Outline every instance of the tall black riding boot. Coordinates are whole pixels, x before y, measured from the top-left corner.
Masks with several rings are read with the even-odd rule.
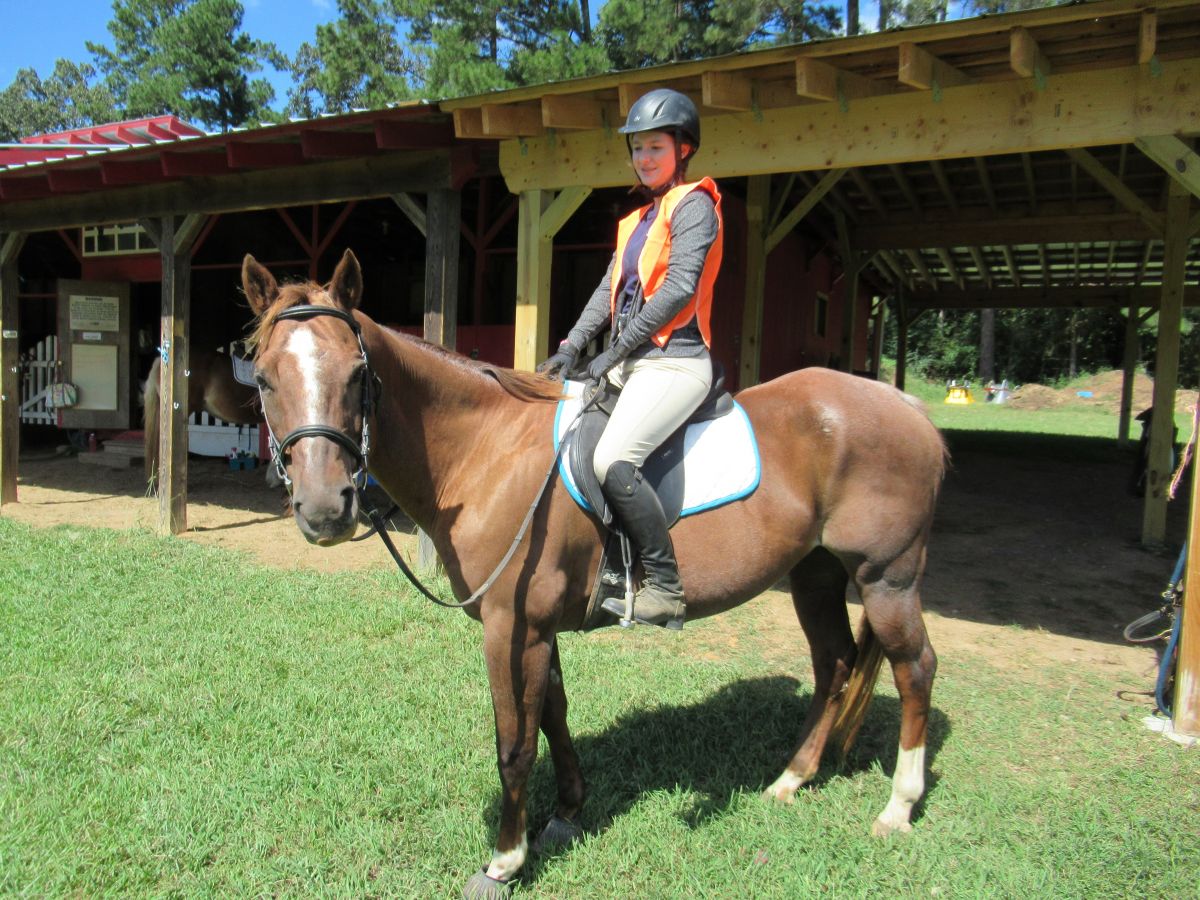
[[[628,461],[618,461],[610,466],[602,487],[605,497],[627,536],[639,549],[644,571],[642,586],[634,597],[634,619],[642,624],[661,625],[673,630],[682,629],[685,613],[685,600],[665,514],[655,490],[643,481],[642,473]],[[602,605],[609,612],[622,617],[625,612],[624,603],[616,598],[609,598]]]

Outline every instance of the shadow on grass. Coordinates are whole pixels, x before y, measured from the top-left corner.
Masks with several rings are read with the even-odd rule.
[[[601,833],[648,794],[680,788],[688,792],[689,805],[679,810],[678,817],[691,829],[724,815],[741,795],[759,793],[781,773],[792,755],[812,693],[798,694],[799,682],[791,677],[777,676],[737,681],[695,704],[650,709],[625,715],[600,734],[578,736],[574,742],[589,791],[582,818],[588,834]],[[819,790],[826,782],[869,769],[877,761],[890,776],[896,762],[901,708],[896,697],[876,695],[855,745],[843,762],[836,761],[831,748],[809,790]],[[553,767],[547,754],[541,754],[530,779],[529,818],[532,842],[554,810],[556,797]],[[928,771],[952,729],[949,719],[935,707],[930,712],[926,763]],[[494,833],[499,824],[500,796],[497,790],[484,811],[484,819]],[[526,882],[535,880],[543,864],[556,855],[531,856],[525,871]],[[881,788],[873,816],[885,806],[890,792]],[[937,785],[927,770],[927,793]],[[871,819],[861,823],[864,835],[871,827]]]

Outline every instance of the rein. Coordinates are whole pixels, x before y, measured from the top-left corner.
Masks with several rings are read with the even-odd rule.
[[[369,500],[365,492],[369,459],[369,415],[376,409],[382,385],[371,366],[361,333],[361,326],[352,314],[339,308],[310,305],[298,305],[279,312],[277,320],[291,319],[304,320],[320,316],[331,316],[345,322],[355,335],[364,362],[362,398],[362,434],[359,443],[340,429],[318,424],[300,426],[286,435],[282,441],[277,441],[268,421],[268,439],[274,465],[290,494],[292,482],[286,471],[283,455],[298,440],[309,437],[323,437],[333,441],[347,451],[359,464],[352,480],[358,501],[398,567],[413,587],[428,600],[443,608],[462,609],[478,601],[493,585],[508,565],[528,530],[535,512],[553,478],[565,441],[560,442],[545,476],[530,505],[512,543],[493,572],[469,598],[460,602],[446,602],[431,592],[412,571],[388,534],[386,518],[399,507],[395,503],[385,516]],[[596,390],[581,406],[579,412],[568,426],[568,432],[592,404],[600,392]]]

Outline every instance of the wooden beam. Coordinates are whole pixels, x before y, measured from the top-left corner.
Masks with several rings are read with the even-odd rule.
[[[939,160],[930,160],[930,167],[946,201],[951,210],[957,212],[960,205],[956,195],[950,184],[943,165]]]
[[[712,71],[704,73],[701,77],[701,92],[703,105],[710,108],[740,111],[752,109],[754,97],[753,83],[749,77],[741,73],[735,72]]]
[[[391,195],[392,199],[423,237],[428,236],[425,206],[410,194],[406,192],[398,192]]]
[[[845,173],[847,169],[833,169],[826,173],[795,207],[777,224],[765,238],[765,253],[769,254],[795,227],[836,184]],[[769,184],[769,176],[762,176],[767,178]]]
[[[1051,73],[1051,64],[1028,29],[1019,25],[1010,30],[1010,67],[1021,78],[1033,78],[1039,89],[1044,86],[1045,80]]]
[[[1021,156],[1023,173],[1025,178],[1026,187],[1029,199],[1030,211],[1030,215],[1036,215],[1038,211],[1038,204],[1036,186],[1036,180],[1032,166],[1032,159],[1030,153],[1022,153]]]
[[[738,388],[743,389],[759,383],[760,375],[763,312],[765,291],[767,259],[770,251],[769,242],[766,232],[770,201],[771,175],[759,175],[750,177],[747,184],[746,217],[745,285],[739,364]]]
[[[102,181],[105,186],[125,186],[160,181],[164,178],[160,161],[155,158],[126,162],[105,160],[100,162]]]
[[[1131,306],[1126,309],[1126,320],[1124,332],[1122,375],[1122,387],[1119,411],[1117,441],[1120,448],[1128,448],[1131,422],[1133,389],[1136,369],[1140,354],[1140,343],[1138,335],[1139,320],[1137,307]]]
[[[955,282],[960,290],[965,290],[965,282],[950,253],[946,248],[938,247],[935,251],[947,272],[951,280]]]
[[[909,205],[916,214],[920,216],[922,212],[921,204],[907,177],[898,164],[890,164],[888,168]]]
[[[1146,10],[1141,13],[1139,20],[1139,30],[1136,61],[1140,66],[1149,63],[1156,53],[1157,35],[1157,14],[1155,10]]]
[[[190,252],[176,252],[176,228],[174,215],[162,216],[160,228],[161,240],[162,288],[160,345],[163,349],[159,392],[160,440],[158,452],[159,529],[161,533],[180,534],[187,530],[188,414],[188,335],[190,331]]]
[[[565,189],[559,193],[545,209],[540,219],[540,238],[545,241],[552,241],[557,234],[575,212],[591,193],[591,188],[578,186]]]
[[[1046,308],[1069,309],[1095,308],[1119,310],[1131,305],[1137,308],[1157,309],[1161,296],[1161,289],[1158,285],[1141,287],[1091,285],[1079,287],[1052,285],[1039,285],[1020,288],[1006,287],[983,288],[969,287],[964,290],[943,286],[938,290],[920,290],[909,293],[910,307],[915,310],[939,309],[1022,308]],[[1189,307],[1200,306],[1200,287],[1186,287],[1183,296],[1184,305]]]
[[[973,160],[989,207],[994,213],[997,209],[997,203],[995,194],[987,168],[985,158],[977,156]]]
[[[990,270],[984,258],[981,250],[975,246],[970,246],[968,249],[976,269],[977,274],[980,279],[988,289],[992,288],[993,282]]]
[[[910,321],[906,297],[906,290],[903,285],[898,289],[897,298],[897,357],[894,384],[899,390],[903,391],[905,387],[907,356],[907,338]]]
[[[113,221],[126,221],[192,212],[212,214],[381,197],[398,191],[427,190],[450,185],[450,161],[446,152],[429,151],[361,159],[309,164],[301,168],[260,170],[144,186],[0,205],[0,231],[44,230]]]
[[[549,95],[541,100],[541,121],[546,128],[571,130],[603,128],[605,122],[604,108],[600,102],[589,97],[579,96]]]
[[[652,83],[643,83],[621,82],[618,86],[618,106],[620,116],[625,119],[636,100],[659,85]]]
[[[1173,135],[1159,135],[1139,138],[1135,142],[1138,149],[1160,166],[1169,176],[1184,187],[1193,197],[1200,197],[1200,157],[1184,141]]]
[[[1045,90],[1032,92],[1021,79],[981,82],[948,91],[934,117],[929,114],[928,97],[919,91],[862,98],[845,111],[830,102],[713,116],[705,121],[705,146],[720,149],[703,155],[703,173],[716,178],[897,163],[913,160],[997,155],[1124,143],[1145,135],[1173,133],[1184,123],[1200,120],[1200,59],[1166,60],[1155,78],[1138,66],[1051,74]],[[629,183],[629,167],[623,136],[596,130],[500,142],[500,166],[511,192],[529,188],[556,189],[571,185],[610,187]]]
[[[229,167],[236,169],[255,169],[264,168],[268,169],[300,165],[305,159],[304,152],[299,143],[292,143],[237,141],[230,141],[226,146],[226,156]]]
[[[163,174],[168,177],[197,177],[222,175],[229,171],[227,153],[174,151],[163,150],[160,155]]]
[[[867,200],[870,205],[884,221],[889,217],[889,211],[885,203],[863,172],[861,168],[857,167],[848,171],[850,176],[859,190]]]
[[[521,192],[519,197],[514,364],[516,370],[531,371],[547,355],[549,340],[550,286],[553,242],[542,237],[542,218],[552,199],[551,192],[534,189]]]
[[[51,190],[56,193],[80,192],[101,189],[104,185],[102,173],[99,168],[90,168],[86,169],[52,169],[46,173]]]
[[[1168,490],[1173,468],[1174,407],[1178,380],[1180,339],[1188,244],[1186,229],[1190,195],[1183,183],[1172,180],[1169,184],[1165,223],[1161,297],[1158,314],[1158,332],[1156,341],[1154,387],[1152,405],[1156,412],[1151,423],[1149,454],[1146,472],[1146,487],[1143,514],[1142,543],[1160,547],[1166,540]]]
[[[1019,269],[1010,246],[1006,244],[1001,246],[1002,254],[1012,282],[1016,289],[1020,289],[1022,286]]]
[[[305,159],[334,158],[349,158],[370,155],[378,151],[378,146],[374,131],[366,132],[325,131],[318,129],[307,128],[300,131],[300,145]]]
[[[903,251],[905,255],[913,265],[923,281],[936,291],[938,288],[937,280],[933,277],[918,250],[908,248],[904,248]]]
[[[26,238],[24,233],[8,233],[0,237],[0,506],[18,501],[18,472],[21,398],[19,368],[20,347],[19,342],[19,290],[18,259]]]
[[[378,120],[374,126],[374,136],[377,147],[382,150],[409,150],[443,148],[453,147],[455,139],[453,124],[444,122],[410,122],[390,120]]]
[[[173,249],[176,254],[188,254],[190,258],[192,248],[196,240],[207,223],[209,217],[201,214],[188,214],[176,226]]]
[[[539,135],[543,132],[541,106],[528,105],[485,104],[481,107],[483,132],[486,137],[510,137]]]
[[[1110,193],[1121,205],[1139,218],[1157,237],[1163,233],[1163,217],[1153,209],[1130,189],[1115,175],[1088,151],[1079,147],[1066,150],[1068,156]]]
[[[871,97],[888,92],[888,86],[863,76],[837,68],[830,64],[810,57],[797,59],[795,64],[796,92],[798,96],[813,100],[828,102],[837,101],[841,107],[848,108],[849,101]]]
[[[902,42],[898,49],[898,82],[925,91],[933,91],[935,100],[940,100],[941,91],[946,88],[957,87],[971,83],[973,79],[955,67],[942,61],[920,46],[912,42]]]
[[[488,137],[483,130],[482,108],[462,108],[453,110],[452,116],[456,138],[475,139]]]
[[[440,189],[428,193],[426,213],[425,295],[423,333],[424,339],[452,350],[456,347],[456,336],[461,210],[461,193],[447,189]]]
[[[906,287],[911,289],[912,283],[910,278],[901,265],[895,254],[888,250],[880,250],[878,256],[885,262],[887,266],[894,274],[898,283]]]
[[[843,281],[842,328],[840,355],[840,367],[842,371],[853,372],[856,337],[856,326],[858,310],[858,292],[863,260],[854,248],[846,217],[839,213],[835,218],[837,229],[839,249],[845,276]]]
[[[861,224],[856,231],[856,245],[861,249],[926,249],[936,247],[960,247],[1034,243],[1137,241],[1152,239],[1156,235],[1141,220],[1129,213],[1082,213],[1078,215],[1051,215],[1006,217],[989,220],[977,217],[972,210],[970,217],[936,220],[908,218],[875,224]]]

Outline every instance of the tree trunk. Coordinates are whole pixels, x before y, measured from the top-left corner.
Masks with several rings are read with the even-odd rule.
[[[981,382],[986,384],[995,381],[995,309],[981,309],[980,319],[979,375]]]
[[[591,30],[589,0],[579,0],[581,16],[581,34],[582,40],[586,43],[590,42],[591,38]]]
[[[1076,314],[1071,315],[1069,327],[1069,365],[1068,378],[1072,379],[1076,377],[1077,373],[1078,338],[1077,319]]]
[[[858,0],[847,0],[846,9],[846,35],[850,36],[859,34],[859,5]]]

